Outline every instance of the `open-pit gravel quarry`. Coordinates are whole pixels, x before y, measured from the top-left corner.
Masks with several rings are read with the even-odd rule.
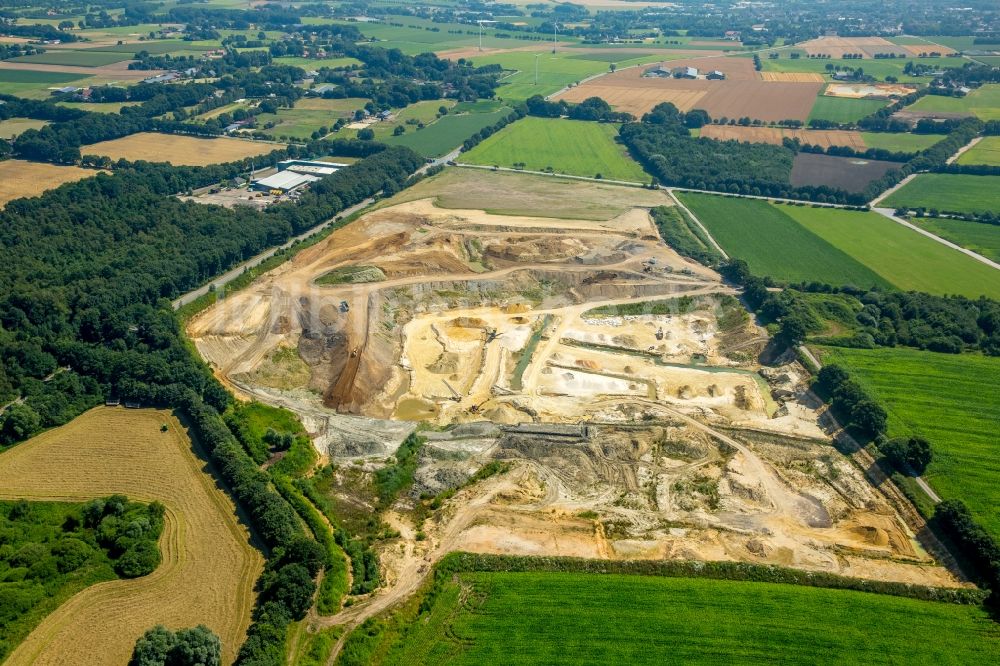
[[[452,190],[445,209],[435,195],[433,178],[419,186],[422,199],[388,201],[191,320],[187,331],[220,378],[240,396],[291,409],[301,417],[319,451],[346,477],[378,468],[415,428],[425,437],[414,489],[382,518],[401,534],[384,544],[381,558],[386,584],[372,599],[343,611],[332,623],[365,616],[412,591],[431,563],[450,550],[620,559],[680,558],[770,563],[868,578],[947,586],[965,584],[925,552],[894,506],[832,442],[820,404],[807,389],[807,373],[792,357],[760,365],[769,339],[715,272],[679,256],[660,238],[647,206],[673,204],[668,194],[601,185],[600,198],[614,197],[617,210],[603,219],[573,219],[558,200],[528,216],[518,202],[509,204],[515,215],[455,195],[455,170],[470,178],[470,192],[497,187],[496,200],[511,180],[498,174],[450,169],[443,174]],[[458,492],[428,518],[412,509],[417,497],[457,488]],[[491,459],[510,463],[508,471],[468,486],[464,482]]]

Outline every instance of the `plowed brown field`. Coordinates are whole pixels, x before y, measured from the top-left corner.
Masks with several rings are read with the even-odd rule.
[[[596,96],[602,97],[617,110],[640,116],[662,102],[672,102],[682,111],[698,108],[706,110],[713,118],[734,118],[747,117],[768,121],[788,119],[806,120],[823,84],[819,82],[764,81],[759,78],[750,61],[744,58],[715,57],[666,62],[667,67],[692,66],[703,72],[717,69],[726,73],[728,79],[720,81],[680,79],[641,76],[648,67],[626,69],[592,80],[563,92],[555,97],[571,102],[580,102],[589,97]]]
[[[127,663],[136,639],[147,629],[159,623],[175,629],[204,623],[222,638],[224,662],[231,664],[249,626],[255,583],[263,567],[262,555],[250,545],[248,532],[238,521],[233,504],[205,471],[205,464],[193,454],[190,442],[178,420],[166,411],[99,407],[65,425],[42,434],[0,455],[0,498],[77,501],[118,493],[143,502],[158,500],[166,506],[165,525],[159,546],[164,560],[153,573],[143,578],[104,582],[82,590],[45,619],[11,655],[6,665],[119,665]],[[165,422],[169,431],[159,431]]]

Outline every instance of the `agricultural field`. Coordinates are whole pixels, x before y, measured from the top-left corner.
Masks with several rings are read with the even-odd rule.
[[[555,53],[540,49],[536,51],[519,51],[481,55],[469,54],[476,65],[498,64],[511,73],[503,78],[501,86],[497,88],[497,94],[501,99],[512,101],[524,100],[536,94],[547,96],[586,78],[609,71],[609,62],[578,58],[580,54],[567,50],[560,50]],[[641,62],[650,62],[662,60],[670,55],[637,56],[634,60],[618,61],[619,69]],[[536,62],[538,66],[537,85],[535,81]]]
[[[926,149],[941,141],[943,137],[939,135],[935,135],[904,133],[874,132],[862,132],[861,137],[866,147],[887,150],[895,152],[918,152]]]
[[[49,97],[53,88],[71,84],[79,85],[89,77],[81,74],[21,69],[0,69],[0,93],[35,99],[44,99]]]
[[[853,69],[860,67],[868,74],[882,81],[888,76],[892,76],[902,83],[929,83],[932,78],[925,76],[921,77],[909,75],[904,72],[907,63],[933,64],[937,67],[958,67],[966,61],[959,59],[934,59],[902,58],[873,60],[869,58],[860,60],[834,58],[826,59],[811,59],[806,57],[790,58],[787,52],[777,51],[779,58],[769,58],[766,53],[761,53],[762,72],[809,73],[819,74],[826,80],[832,80],[827,65],[842,68]]]
[[[273,60],[275,64],[301,67],[307,71],[312,70],[318,70],[321,68],[335,68],[348,67],[352,65],[362,65],[361,61],[351,57],[323,58],[287,57],[280,57]]]
[[[60,166],[44,163],[30,162],[19,160],[0,160],[0,207],[12,200],[24,197],[38,196],[47,190],[55,188],[67,182],[71,182],[96,175],[97,171],[71,166]]]
[[[1000,634],[982,609],[849,591],[766,583],[608,574],[463,572],[445,583],[427,614],[406,627],[406,641],[398,640],[381,655],[364,654],[364,639],[347,646],[345,653],[374,663],[447,664],[718,663],[721,654],[728,663],[759,663],[776,659],[790,663],[811,662],[820,654],[836,663],[913,662],[968,663],[991,658],[1000,647]],[[914,631],[937,637],[934,641],[913,641]]]
[[[495,165],[507,167],[523,164],[525,169],[538,171],[551,169],[556,173],[593,177],[599,173],[604,179],[645,182],[649,179],[640,166],[627,155],[625,148],[615,143],[617,125],[574,120],[527,117],[506,127],[460,157],[462,162],[490,166]]]
[[[405,134],[398,136],[391,135],[382,139],[386,144],[407,146],[426,157],[440,157],[458,147],[468,138],[483,128],[495,124],[511,112],[509,108],[502,108],[489,112],[469,112],[457,114],[451,113],[420,129],[408,127]]]
[[[957,164],[974,165],[1000,166],[1000,137],[994,136],[988,136],[980,139],[972,148],[960,155],[957,160]]]
[[[250,545],[247,530],[239,523],[234,505],[205,471],[206,463],[195,455],[182,425],[170,412],[97,407],[62,427],[53,429],[0,454],[0,497],[10,499],[83,501],[118,493],[140,502],[160,501],[166,508],[164,531],[159,543],[163,562],[152,574],[140,578],[107,582],[80,591],[41,622],[17,648],[6,663],[13,666],[32,663],[78,663],[119,665],[127,662],[137,637],[156,623],[179,628],[204,623],[222,639],[224,660],[231,663],[249,625],[255,595],[253,586],[264,565],[261,554]]]
[[[900,168],[901,163],[852,157],[842,157],[811,153],[797,153],[794,159],[789,181],[794,187],[811,186],[827,186],[844,190],[852,193],[863,192],[871,182],[880,178],[891,170]]]
[[[814,234],[852,257],[901,290],[916,290],[939,295],[958,294],[973,298],[983,295],[993,298],[1000,298],[1000,274],[994,269],[953,249],[917,233],[875,212],[859,212],[828,208],[784,206],[785,213]]]
[[[131,54],[104,51],[88,50],[71,51],[67,50],[49,50],[42,54],[18,57],[11,60],[13,62],[52,65],[63,65],[89,67],[100,67],[130,59]]]
[[[546,216],[559,219],[578,219],[596,221],[612,219],[627,212],[633,206],[651,207],[672,205],[670,197],[662,191],[630,188],[626,191],[620,186],[592,181],[584,181],[554,177],[550,178],[512,172],[496,172],[462,169],[446,169],[444,172],[420,182],[396,195],[392,200],[400,203],[431,198],[436,206],[447,209],[478,209],[495,215],[529,216],[544,210]]]
[[[909,221],[934,234],[1000,263],[1000,226],[957,219],[935,218],[913,218]]]
[[[734,140],[753,143],[767,143],[780,146],[785,138],[798,139],[801,143],[825,147],[832,146],[846,146],[863,152],[867,147],[860,132],[841,130],[823,130],[791,129],[775,127],[751,127],[736,125],[722,125],[710,124],[701,127],[699,136],[719,140]]]
[[[60,106],[78,109],[85,111],[104,113],[118,113],[124,108],[141,104],[141,102],[130,101],[124,102],[110,102],[102,103],[80,102],[68,102],[62,101],[57,103]]]
[[[837,363],[848,369],[853,377],[866,386],[886,408],[889,414],[889,435],[893,437],[919,434],[931,442],[935,457],[924,476],[942,497],[963,499],[978,521],[996,537],[1000,537],[1000,483],[1000,465],[996,451],[996,434],[1000,409],[1000,392],[983,389],[1000,383],[1000,359],[969,354],[955,355],[900,348],[870,350],[834,348],[822,348],[824,363]]]
[[[9,140],[14,138],[28,129],[40,129],[48,124],[47,121],[24,118],[11,118],[4,120],[0,120],[0,139],[5,139]]]
[[[954,113],[970,115],[974,115],[982,120],[1000,120],[1000,84],[985,84],[963,97],[950,97],[935,95],[926,95],[910,106],[906,107],[905,111],[910,112],[937,113]]]
[[[808,116],[808,120],[824,120],[844,124],[853,123],[873,113],[888,104],[882,100],[854,99],[819,95],[816,100]]]
[[[736,118],[747,117],[768,121],[777,121],[787,119],[806,120],[823,84],[818,82],[763,81],[753,68],[752,61],[746,58],[687,58],[665,62],[665,67],[689,66],[701,69],[718,69],[726,74],[726,80],[720,81],[676,79],[642,75],[651,67],[636,67],[619,70],[612,74],[593,79],[559,94],[556,98],[578,103],[591,96],[600,96],[617,110],[627,112],[639,117],[660,102],[672,102],[682,111],[698,108],[706,110],[712,118]]]
[[[393,23],[404,23],[402,26],[376,22],[356,22],[348,24],[358,28],[364,36],[377,40],[376,44],[388,48],[397,48],[407,55],[413,55],[430,52],[441,53],[448,57],[450,52],[479,45],[479,30],[474,26],[465,24],[435,23],[427,19],[407,16],[394,18]],[[482,43],[484,49],[494,50],[529,47],[538,42],[496,37],[496,29],[484,28]],[[346,23],[341,21],[327,21],[331,23]],[[461,34],[453,34],[456,30]]]
[[[817,280],[837,285],[851,284],[863,287],[876,286],[890,287],[887,280],[846,253],[801,226],[787,213],[795,207],[773,205],[765,201],[691,193],[677,192],[678,197],[706,227],[718,243],[730,254],[746,261],[754,274],[770,276],[784,282],[797,282]],[[779,238],[783,251],[775,252]]]
[[[142,132],[118,139],[82,146],[81,154],[106,156],[113,160],[124,159],[131,161],[169,162],[177,166],[197,166],[229,162],[267,153],[285,147],[281,144],[249,141],[224,137],[209,138]]]
[[[276,114],[258,114],[255,121],[259,129],[269,122],[275,122],[275,127],[261,130],[272,137],[290,137],[294,139],[309,139],[314,132],[325,126],[330,131],[338,118],[349,118],[355,110],[363,109],[369,100],[362,98],[329,99],[317,98],[302,98],[296,102],[294,109],[279,108]],[[211,114],[221,113],[219,109],[214,109]],[[204,118],[213,117],[206,114]]]
[[[924,208],[961,213],[973,213],[989,211],[1000,212],[1000,176],[981,176],[958,174],[936,174],[930,173],[919,175],[884,200],[883,205],[890,207]]]

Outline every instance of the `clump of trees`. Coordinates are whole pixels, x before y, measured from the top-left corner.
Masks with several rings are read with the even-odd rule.
[[[933,459],[933,453],[930,443],[925,439],[916,436],[907,438],[894,438],[880,444],[879,449],[890,463],[899,470],[905,472],[911,472],[917,475],[922,474]]]
[[[887,413],[867,392],[861,385],[851,379],[847,371],[838,365],[827,365],[822,368],[817,376],[817,384],[833,410],[847,421],[848,425],[866,436],[873,437],[884,433],[887,425]]]
[[[217,635],[204,625],[199,625],[193,628],[183,629],[173,632],[160,624],[146,631],[136,642],[129,666],[222,666],[221,642]]]

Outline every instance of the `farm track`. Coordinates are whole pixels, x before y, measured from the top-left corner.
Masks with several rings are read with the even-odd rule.
[[[7,660],[6,665],[121,665],[128,661],[136,638],[156,623],[176,628],[205,624],[222,638],[224,662],[231,663],[244,639],[255,597],[254,585],[263,568],[263,556],[251,545],[248,531],[239,523],[234,505],[206,471],[206,464],[194,455],[182,425],[170,412],[155,410],[133,411],[99,406],[64,426],[44,433],[0,455],[0,497],[39,500],[79,501],[119,493],[141,502],[161,501],[166,509],[164,530],[159,543],[163,561],[151,575],[136,579],[107,581],[80,591],[41,622]],[[165,422],[169,432],[159,432]]]

